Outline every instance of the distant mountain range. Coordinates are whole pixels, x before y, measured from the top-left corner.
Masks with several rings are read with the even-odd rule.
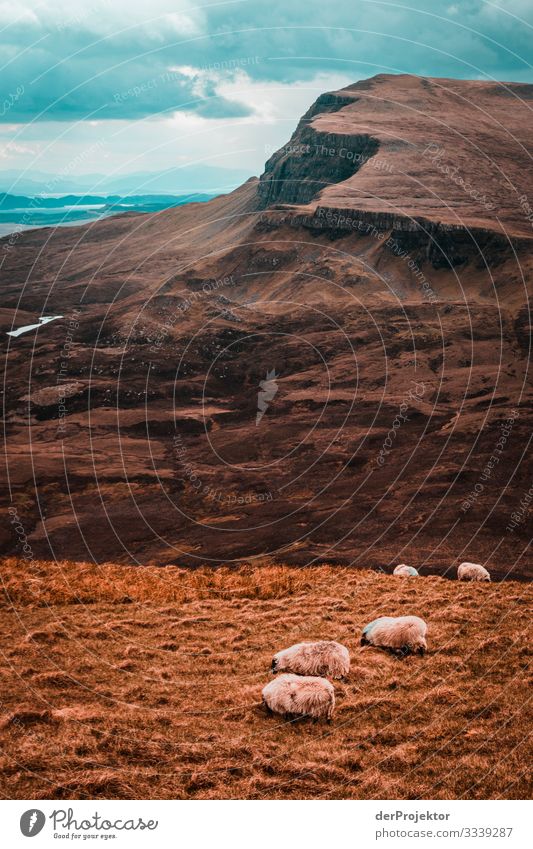
[[[178,167],[155,172],[140,172],[126,175],[108,176],[100,174],[88,174],[77,176],[70,174],[55,174],[38,171],[29,171],[25,174],[12,170],[0,171],[0,190],[10,194],[45,195],[69,193],[113,194],[118,193],[122,195],[163,194],[183,195],[189,193],[204,193],[215,195],[230,191],[242,184],[251,176],[249,172],[241,169],[227,169],[203,164]]]
[[[18,195],[13,195],[6,193],[0,193],[0,210],[13,210],[31,207],[38,209],[45,209],[70,207],[75,205],[80,207],[105,205],[110,206],[136,206],[149,204],[164,208],[189,202],[207,200],[215,196],[208,194],[198,194],[194,193],[185,195],[154,194],[132,195],[111,195],[71,194],[51,197]]]

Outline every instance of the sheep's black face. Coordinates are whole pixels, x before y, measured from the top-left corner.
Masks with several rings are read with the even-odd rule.
[[[272,661],[271,666],[271,670],[272,674],[275,674],[277,671],[277,662],[276,658],[273,658]]]

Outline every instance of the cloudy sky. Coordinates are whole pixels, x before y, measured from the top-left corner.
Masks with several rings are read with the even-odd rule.
[[[11,173],[127,174],[195,163],[242,169],[258,175],[269,152],[287,141],[299,117],[321,92],[382,72],[448,77],[532,81],[533,3],[529,0],[459,0],[455,3],[436,0],[341,0],[236,0],[208,2],[177,0],[0,0],[0,89],[0,170]]]

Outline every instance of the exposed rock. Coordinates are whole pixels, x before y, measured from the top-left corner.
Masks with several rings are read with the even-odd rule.
[[[257,188],[262,208],[275,203],[305,204],[316,198],[321,191],[331,184],[346,181],[360,169],[370,157],[377,153],[379,145],[377,140],[368,135],[354,135],[318,132],[312,127],[304,126],[295,133],[288,144],[273,155],[266,164],[265,169]]]

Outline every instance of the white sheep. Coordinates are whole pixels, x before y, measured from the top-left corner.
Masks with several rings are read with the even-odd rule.
[[[350,657],[348,649],[343,645],[334,641],[320,641],[316,642],[305,642],[296,644],[275,654],[271,666],[272,673],[285,672],[311,676],[329,676],[333,678],[344,678],[349,674],[350,664]]]
[[[427,647],[426,638],[427,626],[422,618],[415,616],[407,616],[393,617],[383,616],[366,625],[362,632],[361,645],[373,645],[377,647],[388,649],[393,652],[402,655],[416,652],[423,655]]]
[[[457,576],[458,580],[481,581],[491,581],[490,573],[482,565],[468,562],[464,562],[459,565],[457,572]]]
[[[395,568],[392,575],[404,577],[418,576],[418,571],[414,567],[408,566],[404,564],[398,564]]]
[[[335,705],[335,697],[333,685],[326,679],[318,677],[302,676],[291,674],[282,674],[271,681],[263,688],[262,693],[263,701],[269,710],[275,713],[282,714],[286,718],[307,716],[316,719],[324,718],[329,721],[332,717]]]

